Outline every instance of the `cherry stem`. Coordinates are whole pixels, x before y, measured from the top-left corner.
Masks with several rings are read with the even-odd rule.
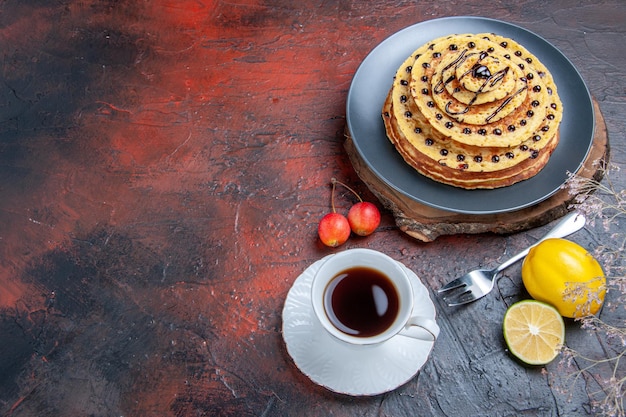
[[[363,202],[363,201],[359,194],[347,185],[339,181],[335,178],[331,178],[331,182],[333,187],[333,195],[335,188],[335,184],[340,184],[351,192],[358,198],[359,202]],[[331,196],[331,201],[335,200],[334,199],[334,195],[332,198]],[[334,202],[333,204],[333,212],[334,210]]]
[[[335,186],[335,182],[333,181],[331,181],[332,185],[331,198],[331,204],[332,212],[335,213],[336,213],[336,211],[334,201]]]

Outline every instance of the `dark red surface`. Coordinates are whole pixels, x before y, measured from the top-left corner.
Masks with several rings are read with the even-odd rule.
[[[507,306],[523,296],[518,269],[512,268],[491,296],[464,309],[449,310],[434,297],[442,333],[428,362],[417,377],[389,394],[368,399],[337,395],[312,383],[291,361],[281,337],[282,304],[293,281],[307,266],[328,253],[351,247],[370,247],[385,252],[413,269],[432,288],[480,264],[492,264],[540,237],[543,230],[512,236],[453,236],[424,245],[399,232],[387,211],[377,232],[368,238],[354,238],[338,250],[322,247],[316,236],[317,221],[329,210],[331,176],[353,185],[366,199],[374,200],[353,170],[343,148],[346,94],[359,63],[378,42],[408,25],[433,18],[455,15],[480,15],[506,20],[537,32],[560,48],[578,67],[606,116],[615,161],[623,163],[626,63],[624,44],[626,5],[622,0],[538,2],[471,1],[459,2],[283,1],[36,1],[10,0],[0,3],[0,196],[0,414],[11,416],[234,416],[584,415],[590,412],[587,395],[598,388],[591,379],[568,382],[568,371],[555,362],[542,371],[521,366],[507,355],[501,336],[501,318]],[[567,334],[574,346],[601,352],[602,344],[570,323]],[[342,190],[337,196],[338,208],[345,211],[355,199]],[[586,246],[596,245],[595,235],[585,230],[576,239]]]

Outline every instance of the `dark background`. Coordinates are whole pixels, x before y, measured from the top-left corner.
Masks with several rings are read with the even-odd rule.
[[[0,4],[0,414],[10,416],[406,416],[425,415],[448,416],[569,416],[593,414],[588,396],[598,390],[610,367],[574,378],[581,364],[556,361],[544,368],[527,368],[508,356],[501,334],[502,317],[508,305],[524,297],[518,266],[509,269],[490,296],[463,309],[449,309],[435,299],[442,332],[431,357],[417,377],[391,393],[366,399],[337,395],[310,382],[289,359],[281,335],[281,311],[286,294],[296,277],[312,262],[336,250],[323,247],[317,239],[317,222],[329,209],[331,176],[354,186],[368,200],[375,201],[350,164],[343,147],[346,95],[358,63],[381,41],[401,28],[433,18],[467,14],[502,19],[535,32],[557,46],[578,68],[606,118],[613,163],[623,165],[626,104],[626,3],[621,0],[583,1],[387,1],[261,0],[226,1],[4,0]],[[390,213],[384,211],[380,229],[368,238],[351,238],[344,247],[370,247],[385,252],[414,270],[431,289],[479,265],[491,266],[539,238],[546,230],[533,230],[512,236],[470,235],[443,237],[425,245],[399,232]],[[569,322],[567,345],[600,358],[613,349],[606,341]],[[593,224],[572,238],[590,250],[612,238],[601,226]],[[618,294],[611,294],[601,317],[616,324],[623,323],[623,306],[611,307]],[[341,190],[336,198],[339,210],[346,210],[355,199]],[[617,173],[614,180],[620,190],[625,182]]]

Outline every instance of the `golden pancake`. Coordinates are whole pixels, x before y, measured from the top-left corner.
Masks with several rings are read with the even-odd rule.
[[[388,137],[406,161],[422,174],[438,181],[465,188],[494,188],[508,185],[532,177],[544,167],[558,143],[558,129],[562,116],[562,106],[551,75],[538,59],[513,40],[492,34],[463,34],[438,38],[418,48],[398,69],[383,109],[383,117]]]
[[[396,130],[392,108],[391,94],[389,94],[383,108],[383,118],[388,137],[405,161],[423,175],[442,183],[468,189],[492,189],[510,185],[536,175],[543,167],[558,144],[558,135],[553,136],[541,151],[525,148],[520,150],[525,153],[518,164],[494,172],[478,171],[467,171],[461,162],[454,165],[449,165],[442,159],[436,159],[422,153],[407,140],[402,133]]]
[[[546,145],[560,119],[557,115],[546,117],[538,129],[515,146],[476,146],[457,141],[452,137],[443,135],[433,127],[424,114],[420,112],[415,103],[407,98],[409,93],[407,83],[408,74],[400,71],[396,76],[392,90],[393,102],[393,112],[398,128],[410,143],[422,153],[442,164],[452,167],[457,165],[464,170],[475,172],[487,171],[488,172],[501,170],[519,163],[520,158],[530,157]]]

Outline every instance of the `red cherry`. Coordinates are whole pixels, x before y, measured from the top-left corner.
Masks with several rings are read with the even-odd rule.
[[[347,219],[353,232],[360,236],[367,236],[373,233],[379,225],[381,220],[381,216],[377,207],[373,204],[369,202],[365,202],[361,201],[361,202],[354,204],[350,209],[348,213]]]
[[[333,212],[325,215],[320,221],[318,227],[318,233],[321,241],[326,245],[332,247],[336,247],[346,242],[350,236],[351,228],[349,222],[344,215]]]

